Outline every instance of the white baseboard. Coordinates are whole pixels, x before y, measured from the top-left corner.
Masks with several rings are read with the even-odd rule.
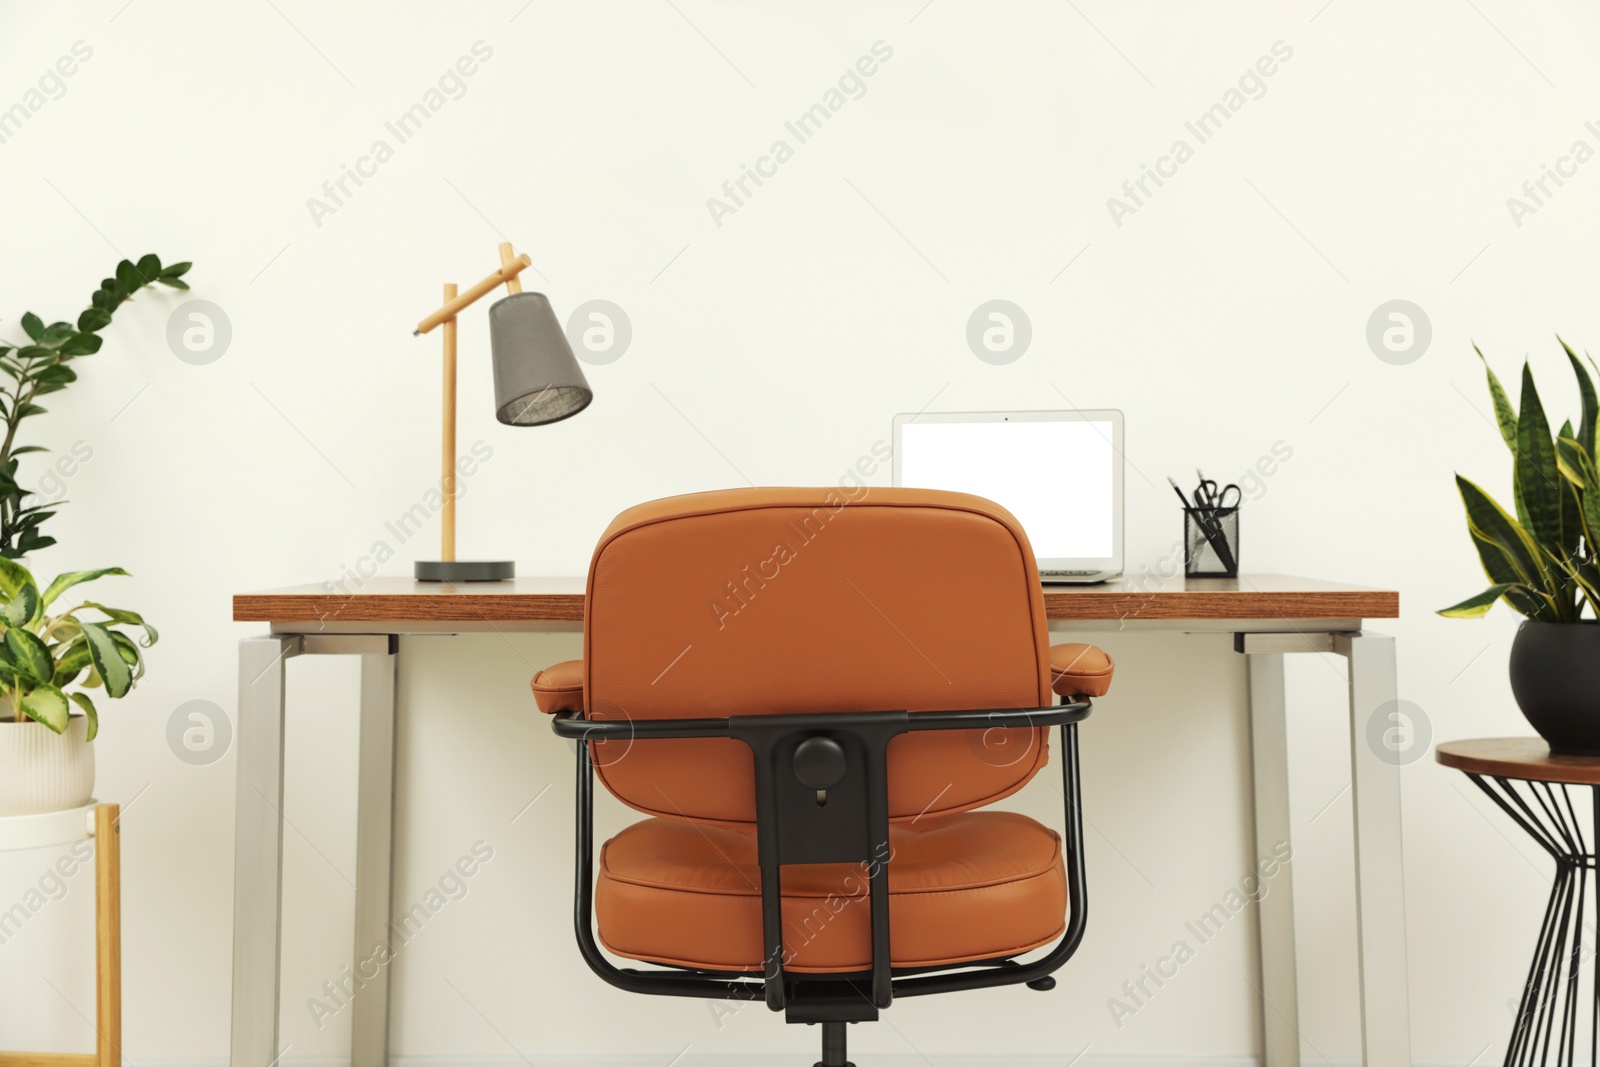
[[[1068,1067],[1193,1067],[1261,1067],[1255,1056],[1096,1056],[1088,1052],[1074,1060],[1075,1054],[1005,1054],[987,1057],[980,1054],[919,1056],[914,1053],[851,1053],[849,1057],[861,1067]],[[811,1067],[816,1061],[816,1052],[807,1053],[757,1054],[751,1057],[725,1053],[696,1056],[692,1053],[675,1060],[670,1052],[651,1056],[531,1056],[525,1061],[516,1057],[486,1057],[482,1059],[401,1056],[389,1062],[391,1067],[558,1067],[660,1067],[668,1062],[674,1067]],[[1349,1067],[1359,1067],[1353,1060]]]
[[[1261,1067],[1253,1056],[1129,1056],[1085,1054],[1075,1059],[1076,1050],[1062,1054],[935,1054],[927,1057],[914,1053],[864,1054],[853,1050],[850,1057],[862,1067],[1067,1067],[1191,1067]],[[392,1060],[390,1067],[530,1067],[657,1067],[669,1061],[672,1067],[812,1067],[817,1058],[814,1050],[807,1054],[685,1054],[681,1059],[671,1060],[671,1053],[647,1055],[593,1056],[533,1056],[525,1061],[515,1058],[460,1058],[404,1057]],[[286,1063],[282,1067],[297,1067]]]
[[[468,1056],[391,1056],[388,1067],[662,1067],[670,1062],[671,1067],[811,1067],[815,1057],[805,1054],[686,1054],[677,1060],[670,1051],[650,1054],[555,1054]],[[1117,1054],[1088,1052],[1074,1059],[1075,1051],[1058,1054],[1003,1054],[988,1056],[965,1054],[935,1055],[927,1058],[914,1054],[869,1054],[860,1057],[860,1067],[1078,1067],[1262,1067],[1259,1057],[1248,1055]],[[225,1058],[176,1060],[128,1060],[128,1067],[229,1067]],[[335,1057],[303,1058],[284,1057],[278,1067],[349,1067],[349,1060]],[[1413,1060],[1413,1067],[1472,1067],[1468,1060]],[[1330,1067],[1361,1067],[1359,1056],[1323,1060]]]

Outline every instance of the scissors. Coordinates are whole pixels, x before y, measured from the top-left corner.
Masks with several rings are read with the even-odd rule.
[[[1238,508],[1242,502],[1242,491],[1237,484],[1231,483],[1221,487],[1220,492],[1217,481],[1205,478],[1204,473],[1197,469],[1199,484],[1193,495],[1196,507],[1229,510]]]

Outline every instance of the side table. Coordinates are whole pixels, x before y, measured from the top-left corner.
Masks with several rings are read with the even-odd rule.
[[[0,817],[0,852],[58,846],[92,838],[95,843],[97,1048],[95,1053],[75,1054],[0,1052],[0,1067],[121,1067],[120,882],[119,805],[91,803],[81,808],[31,815]]]
[[[1600,1038],[1600,960],[1593,945],[1584,945],[1584,929],[1600,900],[1596,861],[1596,838],[1600,831],[1600,757],[1554,756],[1540,737],[1456,741],[1436,746],[1438,763],[1460,770],[1555,860],[1555,875],[1504,1062],[1508,1067],[1539,1064],[1545,1067],[1571,1067],[1579,1062],[1597,1064],[1597,1042]]]

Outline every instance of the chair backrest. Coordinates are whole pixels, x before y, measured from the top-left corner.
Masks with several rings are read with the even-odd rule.
[[[1016,519],[994,502],[970,495],[908,488],[752,488],[671,497],[630,508],[615,519],[597,544],[588,575],[584,658],[586,714],[595,719],[652,719],[907,709],[913,711],[1038,707],[1052,703],[1044,603],[1032,548]],[[890,813],[897,820],[969,810],[1020,789],[1047,761],[1046,734],[1041,728],[987,731],[936,731],[896,738],[889,751]],[[650,814],[732,824],[755,822],[751,751],[737,739],[673,739],[596,745],[596,766],[606,787],[623,802]]]

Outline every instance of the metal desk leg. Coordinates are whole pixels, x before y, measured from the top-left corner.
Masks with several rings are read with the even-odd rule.
[[[1397,698],[1397,678],[1394,638],[1363,632],[1335,635],[1334,649],[1348,659],[1358,930],[1361,994],[1363,1058],[1366,1067],[1408,1067],[1411,1062],[1401,804],[1400,753],[1369,742],[1369,723]]]
[[[1264,1062],[1269,1067],[1299,1067],[1300,1055],[1292,864],[1284,862],[1284,851],[1291,841],[1284,657],[1282,652],[1252,652],[1248,657],[1254,804],[1254,842],[1258,873],[1268,861],[1279,868],[1274,878],[1263,882],[1266,893],[1257,907],[1260,958]]]
[[[384,1067],[387,1058],[393,790],[395,739],[395,700],[398,638],[393,637],[361,638],[373,646],[362,653],[357,818],[354,971],[361,983],[353,998],[351,1067]]]
[[[239,647],[239,694],[237,710],[236,786],[231,1067],[268,1067],[278,1059],[279,958],[281,918],[284,686],[286,661],[301,650],[300,637],[256,637],[242,640]]]

